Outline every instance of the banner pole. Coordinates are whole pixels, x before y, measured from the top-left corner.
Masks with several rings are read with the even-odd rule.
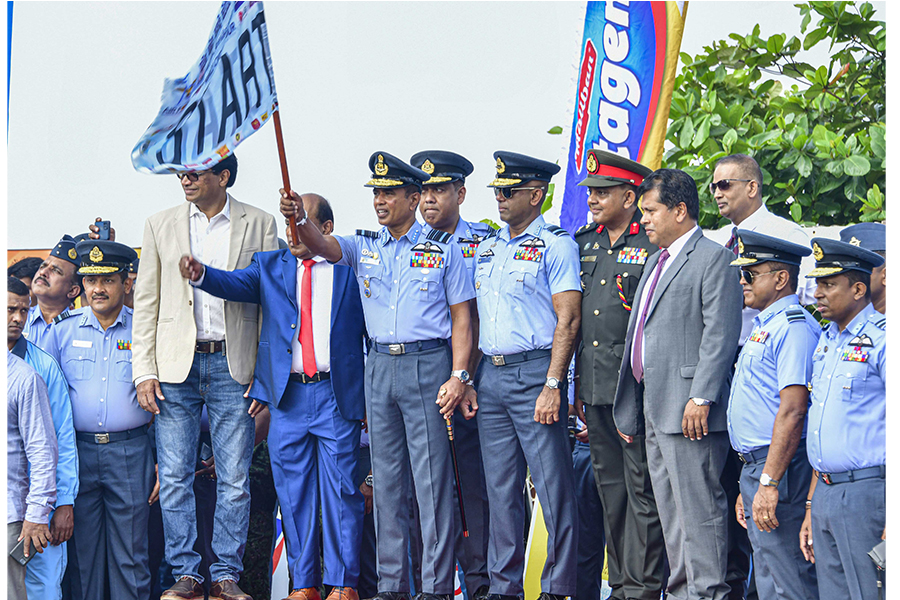
[[[274,111],[272,115],[282,175],[283,183],[283,187],[290,197],[291,191],[289,177],[280,118],[280,106],[279,109]],[[289,219],[289,225],[293,242],[295,245],[300,243],[300,237],[295,217],[292,215]]]

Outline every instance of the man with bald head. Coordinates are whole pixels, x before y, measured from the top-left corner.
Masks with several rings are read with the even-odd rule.
[[[358,600],[359,552],[364,510],[364,498],[355,484],[361,423],[365,413],[363,345],[365,326],[358,285],[350,267],[331,264],[294,240],[287,230],[289,249],[255,253],[248,268],[228,272],[205,266],[191,256],[182,257],[181,274],[201,290],[229,301],[260,304],[263,318],[253,384],[249,392],[251,415],[270,410],[269,449],[275,486],[281,507],[293,586],[289,599],[319,600],[318,588],[323,584],[333,587],[329,600]],[[333,213],[328,201],[316,194],[302,194],[309,221],[326,237],[334,230]],[[324,553],[319,554],[319,505],[322,511]],[[319,564],[320,556],[324,556],[324,578]]]

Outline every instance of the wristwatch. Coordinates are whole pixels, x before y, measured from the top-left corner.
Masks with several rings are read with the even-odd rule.
[[[762,473],[760,477],[760,485],[767,487],[772,487],[777,488],[779,484],[779,480],[773,479],[766,473]]]
[[[548,388],[553,389],[559,389],[560,383],[559,379],[552,377],[547,377],[545,384]]]
[[[374,475],[371,474],[367,475],[364,481],[364,482],[368,487],[372,488],[373,486],[374,481],[373,476]]]
[[[451,376],[456,377],[463,383],[467,383],[470,379],[469,373],[465,370],[451,370]]]
[[[712,403],[708,400],[706,400],[698,398],[691,398],[691,399],[697,407],[698,406],[708,406]]]
[[[304,206],[304,211],[303,218],[297,221],[296,223],[298,227],[301,226],[305,225],[307,223],[308,213]]]

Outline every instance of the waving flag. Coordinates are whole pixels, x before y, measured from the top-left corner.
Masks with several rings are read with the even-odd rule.
[[[262,2],[224,1],[220,8],[208,41],[199,60],[183,78],[164,81],[160,112],[132,151],[132,163],[136,170],[151,173],[166,173],[208,169],[229,155],[237,145],[258,130],[277,109],[277,99]]]
[[[584,160],[589,149],[598,148],[615,152],[655,169],[661,164],[670,104],[688,2],[665,1],[641,2],[590,1],[587,5],[575,111],[568,155],[564,195],[560,218],[560,225],[571,232],[587,222],[587,188],[576,186],[585,176]]]

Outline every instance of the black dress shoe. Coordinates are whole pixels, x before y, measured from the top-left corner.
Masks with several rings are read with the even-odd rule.
[[[451,594],[443,595],[427,593],[422,592],[415,596],[415,600],[451,600]]]
[[[485,584],[477,588],[471,600],[487,600],[489,593],[489,585]]]
[[[570,597],[564,595],[550,594],[551,593],[542,592],[537,600],[565,600]]]
[[[410,600],[410,596],[409,593],[397,592],[378,592],[375,596],[367,600]]]
[[[522,597],[514,595],[493,594],[489,594],[486,598],[486,600],[522,600]]]

